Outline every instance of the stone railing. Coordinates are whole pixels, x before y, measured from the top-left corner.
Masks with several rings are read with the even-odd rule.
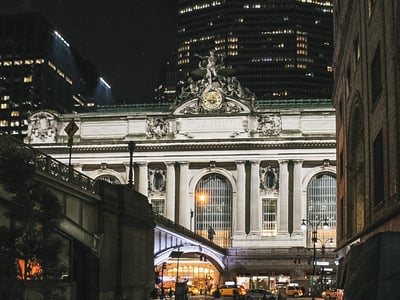
[[[15,138],[3,132],[0,132],[0,136],[4,137],[6,139],[5,142],[9,144],[11,143],[29,152],[31,156],[36,169],[36,172],[39,173],[45,174],[57,180],[63,181],[72,185],[80,189],[89,193],[94,194],[96,191],[95,181],[89,177],[60,162],[30,146]]]

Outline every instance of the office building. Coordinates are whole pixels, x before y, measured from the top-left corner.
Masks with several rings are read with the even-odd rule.
[[[247,1],[237,0],[216,0],[210,1],[188,0],[178,0],[178,49],[177,53],[178,73],[180,79],[185,80],[189,73],[191,77],[199,75],[196,69],[201,61],[198,56],[207,56],[210,50],[214,51],[216,56],[224,59],[226,65],[231,65],[232,69],[227,69],[223,74],[237,77],[241,83],[254,93],[258,99],[274,99],[331,98],[333,81],[332,66],[333,37],[332,28],[332,0],[251,0]]]
[[[400,33],[398,27],[400,15],[400,7],[397,1],[335,1],[335,12],[334,16],[335,38],[334,63],[335,69],[334,104],[336,108],[337,140],[338,222],[337,227],[338,247],[337,251],[341,269],[339,287],[344,289],[345,299],[395,299],[394,292],[397,288],[399,271],[397,261],[400,254],[400,250],[397,246],[400,239],[400,202],[398,190],[400,185],[399,164],[399,116],[400,77],[399,69]]]
[[[28,113],[38,110],[47,109],[63,113],[89,110],[99,103],[104,104],[112,102],[112,96],[109,86],[103,81],[99,80],[99,75],[94,65],[80,56],[62,35],[54,29],[52,25],[40,14],[33,13],[29,14],[0,14],[0,130],[21,137],[26,134]]]

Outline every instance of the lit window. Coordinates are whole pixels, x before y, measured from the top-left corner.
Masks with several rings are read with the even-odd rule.
[[[42,271],[41,267],[38,261],[34,259],[33,260],[29,259],[30,260],[26,261],[23,259],[19,259],[18,261],[19,267],[21,271],[20,274],[22,275],[18,275],[18,279],[30,280],[39,276],[39,278]],[[27,267],[28,270],[24,270],[26,269],[25,264],[29,265],[29,268]],[[12,134],[17,134],[18,132],[13,131]]]
[[[48,64],[53,70],[56,70],[56,67],[53,63],[49,61]]]
[[[329,173],[324,173],[322,174],[318,174],[311,179],[307,187],[307,219],[312,222],[316,222],[319,220],[327,220],[330,229],[318,231],[318,238],[322,239],[327,237],[334,238],[336,237],[336,179],[334,175]],[[308,245],[312,245],[312,230],[308,231],[307,239]]]
[[[277,201],[274,197],[270,199],[262,199],[262,235],[265,236],[276,236],[277,234]]]
[[[15,60],[14,63],[14,65],[22,65],[23,63],[23,61],[21,60]]]
[[[57,69],[57,71],[58,75],[64,78],[65,75],[64,74],[61,70]]]
[[[11,98],[10,97],[9,95],[3,95],[1,98],[1,100],[6,101],[7,101]]]
[[[29,65],[34,63],[34,61],[32,60],[26,60],[25,59],[24,64]]]
[[[0,105],[0,109],[7,109],[9,107],[8,103],[1,103]]]
[[[31,74],[30,76],[28,76],[24,77],[24,81],[25,83],[32,82],[33,77],[32,76]]]
[[[329,72],[333,72],[333,70],[332,66],[327,66],[327,71]]]
[[[7,127],[8,125],[8,121],[6,120],[0,120],[0,127]]]
[[[37,64],[43,64],[44,63],[44,59],[36,59],[35,62]]]
[[[19,111],[11,111],[10,115],[12,116],[10,117],[18,117],[19,115]]]

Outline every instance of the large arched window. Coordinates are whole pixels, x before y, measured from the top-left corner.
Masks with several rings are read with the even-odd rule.
[[[324,243],[332,239],[336,242],[336,177],[331,173],[320,173],[313,177],[310,181],[307,188],[307,218],[310,223],[314,224],[314,227],[318,225],[317,232],[318,243],[325,246],[330,246]],[[308,226],[307,242],[309,247],[312,247],[312,242],[311,235],[313,230],[312,226]],[[325,230],[321,227],[326,219],[330,229]]]
[[[116,177],[110,174],[103,174],[95,178],[96,183],[97,182],[100,181],[104,181],[108,182],[112,184],[121,184],[120,180]]]
[[[223,247],[231,247],[232,221],[232,187],[227,178],[219,174],[213,173],[205,176],[197,183],[195,190],[195,209],[194,213],[195,221],[194,226],[196,233],[208,238],[208,231],[211,227],[214,231],[213,242]]]

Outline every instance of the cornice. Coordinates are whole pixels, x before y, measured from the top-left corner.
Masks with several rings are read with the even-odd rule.
[[[135,146],[135,152],[160,152],[183,151],[207,151],[230,150],[249,150],[282,149],[324,149],[336,149],[336,142],[333,140],[327,140],[325,141],[295,141],[267,142],[263,141],[257,142],[227,143],[221,142],[199,143],[155,143],[151,144],[147,143],[137,143]],[[73,153],[90,153],[94,152],[99,153],[108,153],[125,152],[129,153],[128,145],[118,144],[120,145],[77,145],[73,146]],[[66,145],[57,145],[51,146],[47,145],[39,147],[41,150],[49,154],[55,154],[68,153],[70,148]]]

